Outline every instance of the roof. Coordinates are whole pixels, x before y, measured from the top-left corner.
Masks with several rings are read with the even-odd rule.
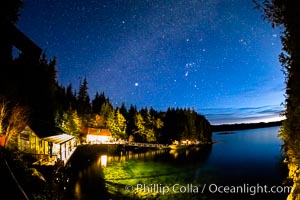
[[[42,138],[43,140],[57,144],[62,144],[67,142],[73,139],[74,138],[76,137],[71,135],[65,134],[59,134],[61,135],[56,135]]]
[[[110,133],[109,129],[101,129],[100,134],[98,135],[105,136],[112,136],[111,131]]]
[[[4,31],[7,31],[7,36],[9,33],[9,37],[13,40],[13,45],[23,53],[28,56],[31,56],[34,61],[38,61],[42,52],[42,49],[30,39],[13,24],[12,23],[8,23],[4,29]]]
[[[53,123],[39,120],[35,120],[30,124],[30,128],[35,132],[37,136],[41,138],[46,137],[57,135],[64,134],[66,133],[60,129],[61,128],[56,127]]]
[[[90,128],[90,127],[88,128],[82,128],[82,130],[81,131],[86,134],[89,135],[105,136],[112,136],[112,135],[109,129],[92,128]]]

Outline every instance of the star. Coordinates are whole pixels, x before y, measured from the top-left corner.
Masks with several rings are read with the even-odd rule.
[[[284,78],[278,58],[278,53],[282,48],[280,41],[280,30],[275,30],[264,21],[253,8],[252,1],[229,0],[197,1],[193,0],[159,1],[144,0],[135,2],[115,0],[103,1],[87,0],[79,1],[31,1],[30,5],[25,3],[17,26],[39,46],[46,51],[48,58],[57,57],[57,80],[60,85],[66,86],[71,83],[75,91],[79,85],[78,76],[87,77],[90,95],[103,91],[112,102],[131,104],[141,107],[152,105],[154,109],[164,111],[175,102],[178,107],[194,106],[196,111],[206,107],[260,107],[277,104],[284,102]],[[183,102],[179,94],[183,90],[191,89],[196,94]],[[137,92],[142,99],[137,102]],[[252,72],[253,76],[247,79]],[[244,92],[239,88],[245,88]]]

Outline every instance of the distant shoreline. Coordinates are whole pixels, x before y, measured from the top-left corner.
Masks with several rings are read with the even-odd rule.
[[[213,132],[224,132],[240,130],[252,129],[261,128],[277,126],[281,126],[283,121],[277,121],[275,122],[269,122],[251,123],[243,123],[237,124],[239,123],[233,124],[227,124],[215,125],[211,125],[212,131]]]

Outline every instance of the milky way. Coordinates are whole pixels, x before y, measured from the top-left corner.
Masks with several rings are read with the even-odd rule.
[[[271,25],[262,19],[259,11],[254,9],[253,0],[175,0],[169,1],[133,0],[75,0],[71,1],[39,0],[25,0],[17,26],[44,50],[48,58],[57,57],[58,63],[57,67],[59,83],[66,86],[71,83],[76,90],[81,80],[87,77],[90,96],[92,99],[96,92],[104,92],[115,107],[124,102],[128,107],[132,104],[138,107],[152,107],[157,110],[165,110],[169,107],[192,108],[202,114],[206,115],[212,124],[238,122],[243,118],[247,120],[270,118],[276,116],[285,108],[281,105],[284,101],[284,77],[277,57],[281,50],[280,35],[280,30],[272,29]]]

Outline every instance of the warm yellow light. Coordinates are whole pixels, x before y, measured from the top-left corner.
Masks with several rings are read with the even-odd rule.
[[[75,195],[79,200],[81,198],[81,194],[80,183],[78,182],[76,182],[75,187]]]
[[[177,151],[173,149],[172,150],[171,149],[169,153],[175,157],[173,158],[177,158],[178,156],[178,151]]]
[[[101,167],[106,167],[107,165],[107,155],[101,155]]]

